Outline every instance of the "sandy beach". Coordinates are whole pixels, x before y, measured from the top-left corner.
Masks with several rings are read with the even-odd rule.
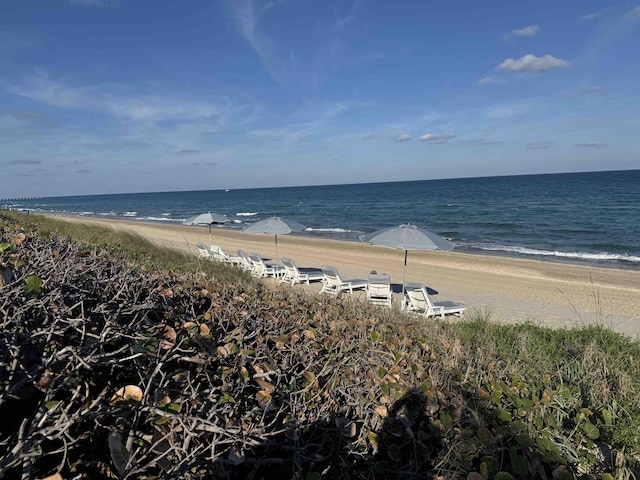
[[[474,311],[489,313],[492,321],[504,323],[531,322],[551,327],[569,327],[594,323],[600,323],[622,333],[635,337],[640,336],[640,271],[601,268],[503,257],[465,254],[454,251],[450,252],[432,251],[409,251],[406,280],[423,283],[437,291],[436,300],[453,300],[465,303]],[[334,265],[345,278],[366,278],[371,270],[391,275],[393,283],[402,283],[404,252],[353,242],[313,238],[299,235],[278,236],[278,257],[291,257],[302,267],[318,267],[323,264]],[[251,234],[215,227],[210,240],[207,228],[81,217],[59,217],[67,221],[92,223],[135,232],[158,245],[167,246],[196,254],[195,242],[218,245],[227,253],[234,254],[238,248],[248,252],[258,252],[264,257],[275,258],[274,235]],[[399,302],[400,295],[396,294],[394,301]]]

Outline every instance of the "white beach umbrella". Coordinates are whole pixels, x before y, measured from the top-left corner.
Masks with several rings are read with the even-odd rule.
[[[291,233],[297,231],[302,231],[305,227],[293,220],[283,218],[274,216],[256,222],[242,230],[247,233],[266,234],[274,234],[275,238],[276,258],[276,263],[279,263],[278,250],[278,243],[277,236]]]
[[[372,233],[363,235],[359,237],[361,241],[377,246],[381,246],[394,249],[399,248],[403,249],[405,253],[404,259],[403,280],[403,286],[406,279],[406,270],[408,250],[442,250],[449,251],[455,248],[450,242],[435,233],[411,224],[404,224],[397,227],[391,227],[379,230]]]
[[[209,233],[209,237],[211,240],[211,224],[222,224],[226,223],[230,221],[230,219],[224,215],[219,214],[215,213],[208,212],[193,216],[184,220],[182,225],[208,225]]]

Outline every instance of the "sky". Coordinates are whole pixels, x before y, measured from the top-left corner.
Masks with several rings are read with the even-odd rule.
[[[509,1],[341,0],[1,0],[0,5],[0,198],[315,185],[565,172],[640,169],[640,1],[570,0]]]

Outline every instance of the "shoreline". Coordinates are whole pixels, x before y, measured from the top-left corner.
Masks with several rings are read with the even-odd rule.
[[[558,262],[454,251],[450,252],[434,251],[409,251],[407,265],[406,281],[420,282],[439,292],[434,300],[454,300],[467,304],[470,310],[490,315],[491,321],[502,323],[530,322],[555,328],[568,327],[598,323],[624,334],[636,337],[640,337],[640,271],[627,269],[578,265]],[[392,283],[401,283],[404,258],[404,251],[371,246],[360,242],[295,235],[278,235],[279,257],[291,257],[302,267],[318,267],[323,264],[335,265],[344,278],[366,278],[371,270],[392,275]],[[161,224],[130,220],[78,217],[53,216],[61,220],[98,225],[134,232],[156,244],[178,249],[195,255],[195,242],[218,245],[227,253],[234,254],[239,248],[248,253],[257,252],[266,257],[275,258],[274,235],[250,234],[231,229],[213,228],[210,241],[207,227]],[[394,294],[395,302],[399,301],[400,294]]]
[[[512,245],[499,245],[494,248],[483,247],[472,244],[457,244],[455,251],[472,255],[503,257],[589,267],[622,270],[640,271],[640,256],[623,253],[562,250],[547,250],[540,248]],[[105,213],[100,215],[94,212],[78,213],[35,210],[27,213],[64,218],[77,218],[91,220],[119,221],[160,225],[171,227],[183,227],[182,220],[172,219],[168,221],[157,217],[142,218],[131,216]],[[298,232],[294,235],[327,240],[334,240],[360,243],[359,236],[362,232],[339,229],[312,229],[308,231]],[[224,230],[239,231],[251,224],[243,221],[238,223],[234,222],[221,226],[213,226],[216,231],[219,227]],[[326,232],[339,232],[331,234]]]

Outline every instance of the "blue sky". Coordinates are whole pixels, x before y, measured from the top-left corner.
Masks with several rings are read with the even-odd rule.
[[[2,0],[0,12],[0,198],[15,197],[306,185],[640,168],[640,3],[579,0],[523,2],[503,1],[274,0],[184,1],[130,0]]]

